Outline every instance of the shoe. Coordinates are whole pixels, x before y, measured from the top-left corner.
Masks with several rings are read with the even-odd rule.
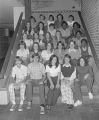
[[[67,105],[69,110],[73,109],[73,105],[71,104],[69,104]]]
[[[10,107],[10,111],[14,111],[16,107],[16,104],[12,104],[11,109]]]
[[[31,109],[31,102],[28,102],[27,107],[27,109]]]
[[[40,113],[41,115],[45,114],[45,110],[44,106],[40,106]]]
[[[82,105],[82,101],[78,100],[78,101],[75,102],[77,103],[74,103],[74,107],[76,107]]]
[[[90,91],[89,95],[89,99],[91,99],[92,101],[93,97],[93,95]]]
[[[18,111],[23,111],[23,105],[19,105]]]
[[[46,108],[46,110],[50,111],[51,107],[52,106],[47,105]]]

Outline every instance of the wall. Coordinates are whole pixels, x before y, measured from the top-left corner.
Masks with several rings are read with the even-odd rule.
[[[13,26],[14,22],[13,13],[13,7],[21,7],[25,6],[23,4],[24,0],[0,0],[0,27],[5,26],[9,26],[7,27],[12,26]],[[60,9],[58,10],[62,9],[63,11],[64,7],[66,9],[71,9],[76,10],[80,9],[80,2],[78,2],[82,0],[32,0],[30,0],[35,2],[31,5],[35,5],[36,3],[36,8],[40,7],[41,9],[42,7],[45,8],[41,10],[44,10],[46,8],[46,10],[50,10],[49,9],[51,10]],[[48,5],[49,1],[51,2],[54,1],[54,4]],[[42,1],[44,1],[43,3],[47,3],[47,6],[46,4],[43,4],[42,5]],[[74,6],[75,6],[75,8],[71,8]],[[38,5],[38,1],[40,1],[39,3]],[[46,7],[44,6],[46,5]]]
[[[98,58],[99,58],[99,0],[82,0],[82,4],[81,5],[82,7],[81,12],[87,28],[89,33],[91,37],[91,39],[95,48]],[[94,66],[94,75],[96,83],[98,86],[99,89],[99,70],[98,72],[97,67]]]
[[[82,7],[81,12],[83,17],[89,33],[90,35],[95,48],[98,56],[99,58],[99,0],[82,0],[82,4],[81,5]]]
[[[82,0],[31,0],[32,5],[31,3],[32,6],[31,9],[32,7],[32,11],[39,11],[37,10],[42,11],[48,11],[63,10],[81,10],[81,5],[80,7],[81,3],[80,5],[81,1]]]
[[[14,22],[13,18],[14,20],[13,15],[13,7],[19,7],[23,6],[23,0],[0,0],[0,27],[13,27]]]

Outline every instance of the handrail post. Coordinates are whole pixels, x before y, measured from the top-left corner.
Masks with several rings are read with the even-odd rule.
[[[25,20],[28,21],[31,15],[31,0],[24,0],[25,4]]]

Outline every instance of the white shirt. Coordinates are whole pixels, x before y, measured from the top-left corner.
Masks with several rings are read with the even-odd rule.
[[[19,49],[17,52],[16,56],[27,58],[27,57],[29,54],[29,50],[28,49],[24,49],[24,50]]]
[[[68,25],[68,26],[73,27],[73,25],[75,21],[69,22],[71,21],[67,21]]]
[[[45,33],[43,32],[45,31],[41,30],[40,29],[39,34],[43,35]]]
[[[20,82],[21,80],[25,80],[24,79],[27,75],[27,67],[25,65],[21,65],[20,69],[19,67],[16,66],[18,65],[15,65],[12,69],[12,77],[15,78],[15,76],[17,81],[15,82]]]
[[[51,36],[55,36],[56,34],[56,29],[52,30],[54,31],[49,30],[49,31],[51,35]]]
[[[45,61],[46,59],[46,61],[50,59],[50,58],[53,53],[48,53],[47,50],[43,50],[41,54],[41,56]]]
[[[24,41],[26,45],[27,49],[28,48],[33,45],[33,40],[31,39],[25,39]]]
[[[70,29],[69,28],[65,30],[61,29],[60,30],[63,38],[64,37],[69,37],[71,33]]]
[[[58,76],[58,73],[61,73],[61,69],[60,65],[56,68],[57,67],[53,66],[50,68],[47,64],[46,69],[46,71],[48,74],[49,72],[51,77],[55,77]]]

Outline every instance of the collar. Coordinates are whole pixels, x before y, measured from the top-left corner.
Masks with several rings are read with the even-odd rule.
[[[75,52],[77,50],[73,49],[70,49],[69,47],[69,52],[74,51]]]
[[[71,65],[69,63],[68,65],[64,64],[63,63],[63,67],[71,67]]]

